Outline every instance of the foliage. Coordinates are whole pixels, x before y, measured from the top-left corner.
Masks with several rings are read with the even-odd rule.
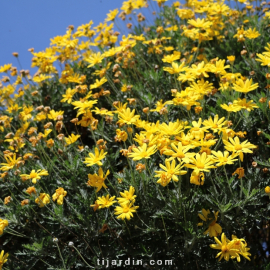
[[[77,28],[70,26],[66,34],[51,39],[51,46],[42,52],[33,52],[32,66],[39,69],[32,77],[27,70],[18,70],[10,64],[0,67],[0,72],[4,73],[0,87],[1,112],[0,119],[1,178],[0,231],[0,248],[10,255],[3,267],[7,269],[105,269],[101,259],[109,260],[111,269],[113,260],[142,260],[146,269],[269,269],[269,258],[261,243],[268,241],[270,180],[269,175],[270,114],[269,85],[270,76],[269,13],[264,1],[257,7],[246,3],[236,9],[218,1],[175,3],[170,7],[164,0],[130,0],[123,3],[120,14],[117,10],[110,11],[104,23],[92,28],[92,21]],[[114,30],[127,18],[131,18],[125,29]],[[165,265],[165,260],[173,260],[171,268]],[[150,22],[149,10],[155,17],[154,23]],[[157,265],[150,266],[150,260],[155,260]],[[140,13],[135,16],[132,12],[138,9]]]

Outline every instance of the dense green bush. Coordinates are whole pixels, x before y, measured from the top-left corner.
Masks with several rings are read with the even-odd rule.
[[[0,218],[0,249],[10,256],[0,255],[0,268],[7,269],[104,269],[107,262],[112,270],[115,263],[130,261],[126,268],[141,269],[140,260],[146,269],[269,269],[268,250],[264,249],[262,243],[267,243],[269,236],[268,226],[270,183],[269,177],[270,113],[269,84],[270,76],[269,11],[265,1],[256,6],[240,1],[237,10],[220,1],[190,1],[183,4],[176,2],[171,6],[166,5],[166,0],[130,0],[123,3],[121,10],[110,11],[105,22],[92,28],[92,21],[75,29],[71,25],[65,35],[52,38],[51,47],[42,52],[33,52],[32,67],[38,67],[38,71],[34,76],[27,70],[18,70],[10,64],[0,67],[0,71],[3,75],[0,86],[1,113],[0,118],[1,191]],[[120,29],[125,23],[127,29]]]

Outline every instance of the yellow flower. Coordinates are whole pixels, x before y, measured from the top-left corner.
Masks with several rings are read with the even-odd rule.
[[[198,122],[194,121],[192,121],[192,123],[193,127],[190,130],[191,139],[193,139],[200,140],[204,138],[204,132],[208,132],[207,127],[201,127],[202,121],[201,117]]]
[[[0,218],[0,235],[2,235],[5,228],[6,227],[7,227],[9,223],[8,224],[8,220],[4,220]]]
[[[42,138],[45,138],[51,133],[52,129],[45,129],[44,134],[40,132],[38,135]]]
[[[19,107],[18,104],[13,104],[15,105],[10,105],[7,110],[9,113],[16,112],[23,107]]]
[[[209,148],[214,145],[216,144],[217,139],[213,140],[206,140],[202,139],[199,141],[195,141],[195,140],[191,143],[195,146],[198,147],[198,146],[202,148],[203,149]]]
[[[198,172],[200,173],[193,171],[190,178],[190,183],[192,184],[199,185],[203,185],[204,183],[205,177],[203,172]]]
[[[48,118],[53,120],[56,121],[58,116],[62,115],[61,116],[64,114],[64,111],[58,111],[50,110],[49,115],[48,113]]]
[[[179,162],[182,160],[186,163],[189,163],[189,157],[192,157],[196,154],[194,153],[186,153],[190,150],[191,146],[183,146],[181,142],[178,142],[177,146],[175,143],[172,143],[171,145],[172,149],[165,150],[163,153],[163,154],[171,156],[172,157],[167,160],[172,160],[175,158],[177,158]]]
[[[255,54],[260,58],[256,58],[256,61],[261,62],[261,66],[266,66],[270,67],[270,59],[269,54],[267,51],[267,55],[259,54]]]
[[[135,188],[132,186],[130,186],[129,191],[125,190],[124,192],[120,192],[120,194],[122,197],[123,198],[119,197],[117,198],[118,202],[119,203],[123,203],[133,201],[135,201],[135,199],[137,196],[138,195],[134,195],[135,191]]]
[[[123,221],[126,217],[129,221],[132,216],[133,218],[133,214],[131,214],[137,211],[135,210],[139,208],[139,206],[133,206],[134,202],[133,200],[132,202],[128,202],[120,203],[120,206],[117,206],[114,211],[115,211],[114,215],[118,215],[117,219],[122,219]]]
[[[241,100],[239,97],[238,99],[233,101],[233,104],[234,106],[239,108],[240,109],[247,109],[245,110],[250,111],[254,109],[255,108],[259,108],[254,102],[253,104],[253,100],[251,100],[247,102],[245,98]]]
[[[52,197],[53,201],[57,200],[57,204],[60,205],[64,204],[63,203],[63,200],[66,195],[67,195],[67,191],[66,191],[62,188],[60,187],[57,189],[56,190]]]
[[[98,171],[98,176],[97,174],[91,175],[93,174],[88,174],[88,179],[89,179],[87,183],[88,186],[96,187],[97,188],[96,192],[98,192],[102,187],[107,188],[107,187],[104,182],[107,177],[110,173],[110,172],[108,169],[105,175],[104,177],[104,173],[101,167],[100,167]]]
[[[148,147],[152,146],[157,144],[158,136],[154,136],[152,133],[149,137],[148,134],[141,134],[143,133],[138,134],[136,133],[134,138],[132,139],[137,142],[139,142],[137,143],[141,146],[144,144],[142,143],[147,143],[148,145]]]
[[[138,148],[132,148],[133,153],[129,153],[128,156],[129,157],[133,158],[134,161],[140,160],[146,158],[148,159],[152,155],[157,151],[156,146],[154,145],[148,148],[146,143],[143,143],[142,147],[139,146]]]
[[[99,115],[112,116],[113,116],[113,112],[106,110],[108,109],[102,108],[100,109],[96,107],[94,108],[96,109],[91,111],[94,112]]]
[[[105,208],[105,207],[108,208],[116,202],[114,199],[115,199],[115,196],[111,197],[110,199],[109,195],[110,196],[109,194],[105,197],[106,196],[98,197],[98,200],[96,200],[95,204],[98,204],[99,205],[98,209]],[[95,205],[91,205],[92,208]]]
[[[172,104],[172,101],[167,101],[163,103],[163,100],[162,99],[160,100],[156,103],[156,109],[149,110],[152,112],[160,112],[160,110],[164,108],[166,104]]]
[[[113,9],[115,10],[110,10],[110,11],[107,15],[107,19],[106,17],[105,22],[114,21],[116,17],[116,16],[118,13],[119,12],[118,9]]]
[[[197,18],[196,20],[188,20],[188,24],[190,24],[196,27],[197,28],[201,28],[205,29],[210,27],[212,24],[212,22],[207,21],[204,19]]]
[[[41,208],[45,206],[45,205],[50,203],[50,195],[45,193],[40,193],[39,197],[35,199],[35,203],[37,203],[40,208],[41,206]]]
[[[40,76],[34,76],[33,79],[34,82],[40,83],[47,79],[51,78],[53,76],[46,76],[42,74],[38,75]]]
[[[235,248],[234,244],[236,242],[228,240],[223,232],[221,236],[221,240],[220,242],[216,236],[214,239],[217,244],[211,244],[210,247],[214,249],[219,249],[222,251],[218,253],[216,257],[219,257],[220,255],[219,262],[223,257],[227,262],[230,258],[231,257],[239,257],[239,249]]]
[[[169,124],[167,124],[164,122],[160,125],[159,126],[160,131],[163,135],[176,136],[180,134],[184,127],[182,122],[178,120],[175,122],[169,122]]]
[[[19,166],[19,165],[22,161],[21,162],[22,158],[20,156],[17,160],[16,158],[16,154],[14,152],[13,157],[5,155],[4,156],[4,157],[7,162],[8,163],[0,163],[0,165],[4,165],[0,168],[0,170],[5,171],[7,171],[11,169],[15,166]]]
[[[123,124],[129,124],[127,125],[134,124],[140,117],[139,115],[135,115],[135,109],[131,110],[133,111],[131,112],[130,108],[127,108],[127,109],[120,111],[122,112],[118,111],[118,115],[119,119],[118,123]]]
[[[260,36],[260,33],[258,31],[257,32],[255,27],[253,30],[250,28],[245,32],[245,37],[249,38],[250,39],[254,39]]]
[[[84,60],[89,63],[91,64],[87,66],[88,68],[100,63],[101,63],[104,57],[100,52],[96,53],[92,53],[89,58],[85,58]]]
[[[215,237],[219,235],[222,231],[222,229],[220,225],[216,223],[219,211],[218,213],[218,211],[211,214],[209,210],[202,209],[202,214],[198,214],[201,219],[205,222],[206,222],[209,227],[208,228],[204,233],[205,234],[209,234],[210,237]],[[198,225],[202,225],[200,222]]]
[[[121,142],[121,141],[125,142],[128,138],[128,134],[126,132],[119,129],[117,129],[116,132],[117,135],[115,137],[115,141],[117,142]]]
[[[243,256],[250,261],[250,258],[248,256],[252,255],[248,252],[250,249],[251,248],[247,248],[247,244],[245,240],[243,239],[239,239],[234,235],[232,235],[233,246],[232,247],[238,250],[239,250],[239,254]],[[240,262],[240,256],[238,256],[237,259],[238,262]],[[231,259],[233,259],[236,257],[232,256]]]
[[[163,186],[165,186],[169,183],[171,179],[176,182],[179,181],[177,175],[183,175],[187,173],[187,171],[181,170],[183,166],[182,167],[182,163],[175,166],[176,161],[173,158],[171,165],[170,162],[167,158],[165,161],[165,166],[161,164],[158,165],[165,171],[156,171],[154,172],[158,174],[154,176],[159,178],[160,179],[156,182],[159,183]]]
[[[49,171],[39,169],[39,170],[36,171],[34,170],[33,169],[29,175],[27,174],[21,174],[20,176],[27,179],[32,179],[32,183],[36,184],[37,180],[38,180],[42,177],[39,176],[45,176],[49,175],[48,172]]]
[[[0,67],[0,73],[2,73],[6,72],[11,69],[12,65],[13,64],[5,64],[5,65]]]
[[[95,164],[99,165],[97,166],[102,166],[102,164],[101,160],[104,159],[107,153],[106,151],[105,154],[103,149],[99,152],[98,148],[95,148],[95,154],[91,153],[89,153],[89,156],[91,156],[84,159],[86,160],[82,163],[86,163],[87,165],[85,166],[93,166]]]
[[[74,135],[73,133],[69,136],[67,137],[69,138],[65,138],[65,140],[67,144],[68,145],[69,145],[77,141],[80,136],[81,135]]]
[[[227,58],[231,64],[232,63],[235,61],[235,56],[227,56]]]
[[[192,81],[193,82],[196,78],[195,74],[194,73],[190,71],[186,71],[186,73],[182,74],[181,73],[177,79],[178,80],[184,83],[184,82],[188,81]]]
[[[225,69],[230,68],[230,65],[228,65],[224,66],[225,62],[225,58],[224,60],[219,59],[221,60],[216,61],[214,66],[213,64],[210,68],[211,72],[215,73],[217,76],[217,74],[220,75],[225,75],[226,73]]]
[[[24,111],[20,112],[19,117],[21,119],[24,121],[26,121],[32,117],[31,112],[32,112],[34,108],[31,106],[25,106],[24,105],[23,110]]]
[[[2,268],[5,262],[6,264],[7,260],[7,259],[9,255],[7,252],[4,256],[4,250],[2,250],[0,256],[0,270],[2,270]]]
[[[77,89],[73,89],[69,88],[65,91],[67,92],[63,95],[62,94],[63,99],[59,102],[66,102],[70,104],[72,101],[73,96],[77,91]]]
[[[117,101],[116,100],[113,104],[113,105],[116,109],[116,111],[114,111],[114,113],[125,112],[126,108],[128,103],[122,104],[121,102]]]
[[[245,35],[246,31],[243,29],[243,25],[240,30],[240,27],[237,31],[237,33],[232,37],[237,38],[238,43],[239,42],[241,42],[245,41]]]
[[[225,121],[225,117],[223,117],[219,119],[218,120],[219,116],[215,114],[214,121],[210,115],[210,118],[208,120],[204,120],[203,125],[207,128],[211,128],[214,132],[215,133],[219,131],[219,130],[223,128],[224,124],[225,126],[227,125],[227,121]]]
[[[241,108],[235,104],[228,104],[230,105],[225,104],[221,104],[220,107],[229,112],[236,112],[241,110]]]
[[[209,71],[210,71],[207,65],[206,66],[203,60],[202,62],[197,65],[193,64],[192,65],[190,70],[194,75],[198,77],[203,75],[204,77],[208,77],[210,76],[206,73]]]
[[[70,103],[75,106],[77,106],[73,109],[77,109],[79,108],[77,115],[77,117],[82,114],[84,114],[88,112],[93,106],[95,104],[99,101],[95,100],[91,100],[89,101],[77,101]]]
[[[212,156],[206,156],[208,155],[204,152],[200,155],[198,152],[195,157],[196,158],[192,157],[190,159],[190,163],[194,163],[192,164],[186,164],[185,166],[194,170],[196,174],[197,174],[202,171],[209,172],[209,169],[213,168],[217,168],[213,165],[212,165],[214,162],[212,158]]]
[[[250,79],[246,79],[245,83],[242,79],[238,79],[240,80],[236,81],[236,84],[233,84],[233,89],[238,92],[247,93],[256,89],[259,87],[258,83],[256,83],[252,85],[252,78]]]
[[[96,79],[96,82],[95,83],[90,85],[90,89],[94,89],[99,87],[105,83],[106,81],[107,83],[107,79],[104,77],[102,78],[101,79],[101,80]]]
[[[83,114],[82,118],[77,124],[82,126],[85,127],[89,127],[87,126],[92,125],[95,120],[95,119],[92,115],[91,111],[89,110],[88,110]]]
[[[180,59],[180,55],[175,54],[171,54],[171,55],[164,56],[164,58],[162,58],[163,63],[164,62],[171,63],[176,60]]]
[[[268,186],[266,187],[265,188],[265,192],[266,194],[270,194],[270,187]]]
[[[256,148],[256,146],[248,142],[247,140],[241,143],[240,142],[239,137],[235,137],[233,140],[233,138],[229,138],[229,141],[223,140],[223,142],[225,145],[225,149],[234,153],[240,154],[239,155],[242,162],[244,157],[243,153],[254,153],[249,149]]]
[[[163,70],[169,72],[171,74],[177,74],[183,71],[187,70],[187,67],[185,67],[185,62],[184,62],[180,65],[179,65],[175,62],[173,62],[171,63],[172,67],[163,67]]]
[[[211,154],[212,154],[216,157],[213,157],[213,159],[216,163],[217,162],[216,166],[223,166],[227,164],[233,164],[235,160],[236,161],[238,160],[234,158],[237,156],[235,155],[233,155],[229,156],[229,152],[228,151],[224,151],[223,153],[220,151],[217,152],[213,150],[212,152],[211,150]]]

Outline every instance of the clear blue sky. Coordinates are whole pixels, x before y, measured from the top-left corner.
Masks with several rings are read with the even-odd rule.
[[[0,0],[0,66],[11,63],[19,69],[18,62],[12,54],[14,52],[18,52],[20,61],[22,65],[23,69],[30,69],[32,56],[28,49],[33,47],[35,52],[42,51],[50,45],[50,38],[60,35],[64,35],[69,25],[74,25],[75,28],[92,20],[95,26],[104,20],[109,11],[122,6],[123,0]]]
[[[104,21],[107,13],[111,10],[121,7],[124,0],[0,0],[0,66],[11,63],[20,69],[17,61],[11,53],[18,52],[20,61],[23,69],[27,69],[31,70],[31,64],[32,54],[27,50],[33,47],[35,52],[41,51],[50,46],[50,39],[56,36],[64,35],[69,25],[74,25],[76,29],[80,25],[88,23],[91,19],[94,23],[94,26]],[[147,9],[141,9],[142,12],[151,22],[153,18]],[[151,6],[158,10],[157,3],[152,0]],[[170,5],[176,0],[170,0],[165,4]],[[129,22],[126,20],[125,24]],[[33,69],[31,73],[33,76]]]

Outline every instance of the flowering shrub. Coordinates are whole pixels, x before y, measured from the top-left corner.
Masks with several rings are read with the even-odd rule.
[[[221,1],[188,1],[184,4],[175,1],[171,7],[166,4],[167,0],[129,0],[122,3],[120,14],[118,9],[111,11],[104,22],[94,27],[92,21],[75,29],[70,25],[65,35],[52,38],[50,47],[40,53],[29,49],[33,56],[32,66],[39,69],[33,76],[29,70],[19,70],[10,64],[1,66],[0,100],[2,105],[0,117],[0,186],[1,190],[0,221],[0,268],[17,269],[104,269],[99,260],[142,260],[148,269],[269,269],[268,253],[261,244],[269,238],[268,226],[270,183],[268,172],[270,165],[269,153],[270,135],[269,109],[270,67],[269,9],[265,1],[256,6],[246,2],[236,9]],[[149,258],[155,260],[172,260],[172,266],[149,266]],[[126,28],[117,30],[117,22],[126,24]],[[146,19],[152,16],[156,16],[153,24]]]

